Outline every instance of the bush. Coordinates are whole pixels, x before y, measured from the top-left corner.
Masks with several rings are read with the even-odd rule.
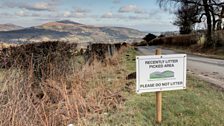
[[[116,51],[117,52],[123,47],[127,47],[127,44],[125,43],[108,44],[97,43],[96,44],[92,44],[88,46],[86,52],[84,53],[86,62],[89,62],[89,64],[93,63],[94,60],[100,61],[102,63],[106,61],[105,59],[109,56],[110,57],[114,55]]]
[[[173,36],[163,37],[157,38],[149,42],[149,45],[159,45],[174,46],[181,46],[185,47],[190,46],[196,44],[197,44],[198,38],[196,35],[180,35],[178,36]]]
[[[0,67],[3,68],[8,68],[12,67],[16,68],[27,69],[32,68],[34,72],[35,77],[40,78],[46,77],[51,74],[60,74],[61,69],[67,69],[68,64],[71,57],[74,56],[76,50],[77,44],[67,44],[69,43],[54,41],[56,42],[45,42],[29,44],[12,47],[7,48],[3,48],[0,54],[0,60],[1,62]],[[53,71],[55,73],[51,73],[53,68],[57,71]]]
[[[70,62],[75,54],[76,44],[70,44],[58,42],[54,42],[50,43],[39,43],[24,45],[13,48],[4,49],[3,53],[1,54],[1,58],[7,58],[7,62],[4,69],[11,67],[5,73],[0,94],[0,125],[7,126],[24,126],[37,125],[44,126],[48,125],[55,126],[61,126],[70,124],[85,125],[87,121],[91,122],[92,121],[100,125],[102,123],[102,119],[105,113],[113,112],[118,109],[121,103],[125,100],[121,93],[124,86],[125,79],[125,75],[118,65],[119,64],[103,66],[100,61],[90,66],[83,64],[80,69],[73,70]],[[116,53],[111,59],[112,62],[117,62],[121,60],[120,54]],[[97,48],[105,45],[101,45],[99,46],[94,46],[95,52],[105,52],[107,48]],[[119,80],[115,77],[119,74],[115,72],[120,72],[121,79]],[[38,81],[34,78],[38,75]],[[74,62],[77,62],[76,56],[74,60]],[[121,47],[117,44],[117,49]],[[107,78],[111,78],[110,82]]]
[[[150,33],[149,33],[142,39],[145,40],[147,42],[148,42],[156,38],[156,36]]]

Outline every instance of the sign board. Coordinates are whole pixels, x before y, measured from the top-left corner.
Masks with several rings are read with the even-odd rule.
[[[186,65],[187,63],[186,58],[186,54],[174,54],[170,55],[163,55],[143,56],[136,56],[136,82],[137,80],[136,87],[136,92],[139,93],[148,92],[165,91],[172,90],[185,89],[186,87]]]

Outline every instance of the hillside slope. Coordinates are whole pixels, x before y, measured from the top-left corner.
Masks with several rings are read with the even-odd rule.
[[[26,43],[27,41],[31,42],[52,41],[66,41],[78,43],[109,43],[122,42],[126,41],[127,42],[131,42],[135,39],[138,38],[142,38],[145,34],[145,33],[134,29],[119,27],[99,27],[81,24],[76,22],[73,22],[68,20],[65,20],[61,21],[51,22],[38,26],[17,30],[12,31],[0,32],[0,41],[8,42],[13,43]]]
[[[0,31],[5,31],[16,30],[24,28],[23,27],[12,24],[0,24]]]

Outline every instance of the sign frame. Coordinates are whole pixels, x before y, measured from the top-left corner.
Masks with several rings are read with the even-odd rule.
[[[140,56],[136,56],[136,93],[141,94],[139,93],[151,92],[164,91],[177,90],[186,89],[186,76],[187,70],[186,72],[187,66],[187,55],[185,54],[171,54],[169,55],[156,55]],[[159,87],[153,88],[141,89],[140,86],[140,80],[141,82],[140,74],[141,70],[140,72],[140,60],[149,60],[151,61],[153,59],[157,60],[161,60],[170,59],[168,58],[173,59],[178,59],[178,61],[181,57],[183,61],[183,64],[180,64],[184,67],[182,69],[183,73],[182,71],[183,79],[183,84],[181,86],[171,87]],[[155,79],[154,83],[158,82]],[[163,80],[158,80],[161,81],[165,81]],[[170,83],[169,80],[168,83]]]

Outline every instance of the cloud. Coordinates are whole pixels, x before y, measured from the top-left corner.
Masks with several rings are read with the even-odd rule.
[[[136,20],[144,20],[151,19],[149,17],[145,16],[129,16],[129,19]]]
[[[71,16],[71,12],[69,11],[65,11],[63,14],[64,17],[68,17]]]
[[[70,17],[77,18],[85,18],[87,15],[85,13],[75,12],[73,13],[72,14]]]
[[[91,10],[80,8],[74,8],[74,12],[81,13],[89,13],[90,11]]]
[[[105,18],[113,18],[113,16],[114,16],[112,12],[108,12],[104,14],[100,17]]]
[[[60,12],[54,13],[48,16],[51,18],[85,18],[89,16],[85,13],[73,11],[65,11],[63,12],[64,11]]]
[[[61,17],[70,18],[68,17],[73,18],[85,18],[89,15],[87,14],[90,13],[90,10],[85,9],[81,8],[74,8],[74,9],[70,11],[58,12],[56,16],[56,17],[60,17],[61,15]]]
[[[19,16],[23,17],[30,16],[22,10],[19,11],[14,14],[17,16]]]
[[[118,14],[113,14],[112,12],[108,12],[104,14],[100,17],[102,18],[115,19],[122,19],[137,20],[146,20],[151,18],[147,15],[137,16],[139,15],[126,16]]]
[[[38,13],[33,13],[29,16],[35,17],[39,17],[44,16]]]
[[[56,4],[54,3],[48,2],[50,3],[46,2],[43,2],[31,3],[15,2],[7,2],[3,3],[3,6],[10,8],[17,8],[29,10],[34,11],[51,11],[55,10],[56,6]]]
[[[113,14],[112,12],[108,12],[104,14],[100,17],[103,18],[124,18],[126,17],[118,14]]]
[[[31,5],[28,4],[23,7],[26,9],[36,11],[51,11],[55,9],[55,6],[53,4],[44,2],[38,2],[40,3],[35,3]]]
[[[0,17],[12,17],[13,15],[9,13],[5,13],[7,12],[3,13],[0,13]]]
[[[145,11],[139,8],[135,5],[125,5],[127,6],[122,6],[119,10],[118,12],[123,13],[134,13],[138,14],[147,13]]]
[[[39,13],[32,13],[25,11],[21,10],[19,11],[14,13],[14,16],[23,17],[42,17],[47,16]]]

